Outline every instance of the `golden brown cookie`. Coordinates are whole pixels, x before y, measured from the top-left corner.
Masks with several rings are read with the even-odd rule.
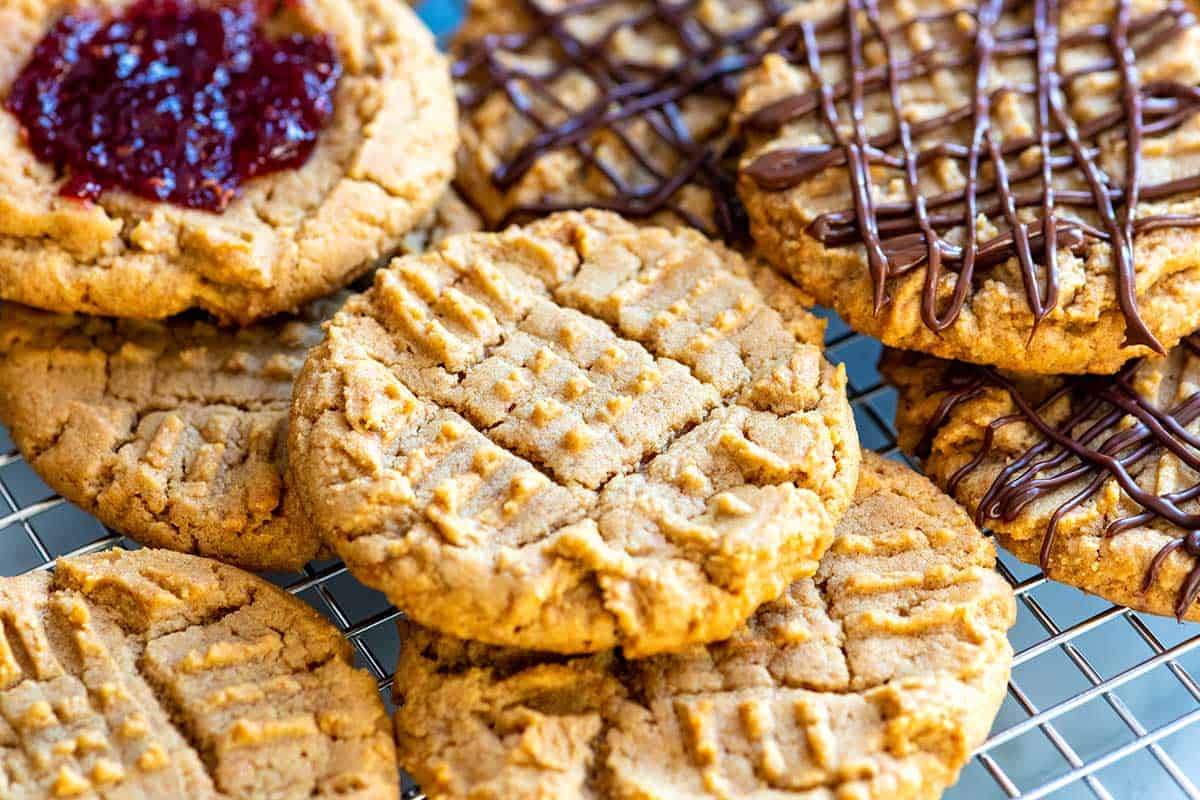
[[[629,662],[615,652],[568,659],[465,642],[402,622],[404,641],[396,677],[398,750],[401,761],[433,800],[527,797],[588,798],[840,797],[932,800],[953,782],[975,746],[983,740],[1003,698],[1013,651],[1004,635],[1016,616],[1012,590],[993,569],[994,549],[951,500],[910,470],[868,452],[855,499],[816,575],[794,583],[781,598],[763,607],[728,640],[674,655]]]
[[[665,225],[688,224],[728,240],[745,238],[745,218],[734,190],[737,147],[727,126],[739,75],[758,60],[765,47],[760,34],[777,22],[792,0],[708,0],[702,3],[632,0],[597,4],[550,0],[478,0],[472,3],[453,47],[463,122],[457,181],[494,228],[565,209],[602,208]]]
[[[842,370],[829,365],[820,354],[821,323],[803,309],[806,298],[779,276],[688,229],[641,228],[605,212],[565,213],[504,233],[450,237],[424,256],[400,258],[376,275],[373,289],[348,301],[327,327],[327,341],[312,351],[296,383],[290,441],[293,482],[310,517],[360,580],[378,589],[421,624],[484,641],[562,652],[596,651],[620,645],[640,656],[722,638],[795,579],[813,572],[852,493],[860,456]]]
[[[1095,0],[1056,4],[934,1],[902,4],[808,3],[791,12],[779,34],[777,51],[744,80],[737,117],[749,140],[739,186],[760,252],[855,328],[894,346],[1005,368],[1044,373],[1114,372],[1126,359],[1169,348],[1200,325],[1200,153],[1193,145],[1200,133],[1200,63],[1191,56],[1200,43],[1194,2]]]
[[[428,213],[421,223],[406,234],[401,243],[396,254],[412,254],[421,253],[444,238],[452,235],[479,231],[483,229],[483,221],[478,212],[468,204],[457,189],[452,186],[446,190],[432,211]]]
[[[116,551],[59,560],[55,570],[0,580],[0,796],[16,800],[50,800],[79,797],[221,800],[271,798],[352,798],[356,800],[395,800],[399,793],[394,744],[373,677],[352,667],[352,647],[309,606],[259,578],[213,561],[166,551]]]
[[[16,117],[0,110],[0,297],[49,310],[159,319],[198,307],[226,320],[244,323],[296,308],[349,282],[382,256],[391,252],[434,206],[451,176],[457,139],[455,103],[448,68],[425,27],[406,5],[385,0],[311,0],[278,4],[267,26],[276,32],[328,33],[336,46],[343,73],[335,93],[333,117],[319,135],[314,154],[302,167],[254,178],[220,214],[141,199],[121,190],[106,191],[92,204],[58,196],[65,177],[37,159],[24,142]],[[64,11],[64,4],[42,0],[18,0],[0,7],[0,98],[5,93],[41,37]],[[130,4],[125,0],[84,0],[85,9],[115,11]]]
[[[886,354],[881,367],[902,392],[897,419],[901,446],[923,458],[927,473],[975,514],[977,522],[994,530],[1002,545],[1026,562],[1040,564],[1049,577],[1139,610],[1200,620],[1195,600],[1200,590],[1200,425],[1200,335],[1186,337],[1166,358],[1134,360],[1113,376],[1029,376],[895,352]]]
[[[237,331],[220,329],[208,320],[184,317],[152,322],[53,314],[10,303],[0,304],[0,418],[28,463],[54,490],[117,531],[148,545],[208,556],[249,569],[297,570],[322,551],[319,535],[299,511],[285,481],[288,413],[293,378],[307,350],[321,340],[320,323],[335,311],[344,295],[309,305],[301,315],[277,317]]]
[[[321,552],[320,537],[296,507],[286,484],[286,432],[292,380],[308,349],[321,340],[320,326],[347,297],[344,293],[310,304],[300,314],[279,316],[239,330],[222,329],[194,315],[154,323],[46,313],[10,303],[0,305],[0,417],[28,462],[56,492],[96,516],[109,527],[146,544],[208,556],[249,569],[297,570]],[[434,211],[403,241],[402,251],[417,252],[446,235],[479,229],[480,220],[453,191],[447,193]]]

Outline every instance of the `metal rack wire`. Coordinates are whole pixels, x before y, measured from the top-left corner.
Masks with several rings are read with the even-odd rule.
[[[1193,675],[1200,669],[1200,627],[1118,608],[1054,582],[1002,552],[999,569],[1018,595],[1019,619],[1011,634],[1016,656],[1008,696],[991,733],[964,770],[960,783],[944,795],[949,800],[992,798],[1098,798],[1102,800],[1200,798],[1200,766],[1191,755],[1200,738],[1200,684]],[[0,427],[0,573],[7,575],[49,567],[57,556],[91,552],[116,546],[137,547],[54,495],[19,456],[5,431]],[[394,622],[401,614],[379,595],[355,582],[340,562],[316,562],[296,573],[266,576],[313,605],[335,624],[355,647],[359,665],[373,672],[388,706],[399,641]],[[855,416],[865,446],[899,459],[892,421],[896,399],[894,390],[882,384],[874,366],[881,346],[874,340],[853,333],[831,315],[827,342],[830,359],[847,364]],[[406,783],[409,798],[419,798],[419,790]]]

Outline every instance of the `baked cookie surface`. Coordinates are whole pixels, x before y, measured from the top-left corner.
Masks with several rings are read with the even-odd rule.
[[[452,48],[463,120],[457,179],[494,228],[565,209],[602,208],[665,225],[687,224],[729,241],[746,238],[745,216],[735,193],[736,147],[728,124],[739,75],[765,51],[760,36],[778,22],[791,0],[672,2],[668,0],[631,0],[594,4],[549,0],[483,0],[472,3]]]
[[[212,557],[249,569],[298,570],[322,550],[320,537],[299,511],[285,481],[288,413],[293,378],[307,350],[321,340],[320,323],[335,311],[345,294],[309,305],[303,314],[277,317],[237,331],[221,329],[207,320],[178,317],[165,321],[135,321],[41,312],[11,303],[0,304],[0,416],[27,462],[54,490],[116,530],[144,544]]]
[[[29,465],[60,495],[98,517],[105,525],[147,545],[203,555],[253,570],[297,570],[322,551],[320,537],[299,511],[287,486],[286,432],[292,381],[308,350],[322,339],[320,326],[349,295],[342,293],[307,305],[300,314],[278,316],[243,329],[223,329],[195,315],[160,321],[134,321],[42,312],[12,303],[0,304],[0,416]],[[450,191],[417,229],[407,234],[401,250],[417,253],[446,235],[478,229],[480,220]]]
[[[394,746],[374,678],[352,666],[352,648],[335,629],[307,605],[259,578],[213,561],[168,551],[117,551],[58,560],[56,570],[0,579],[0,710],[0,794],[13,800],[49,800],[67,797],[145,797],[202,800],[329,797],[388,800],[400,797]]]
[[[619,646],[646,655],[722,638],[795,579],[812,573],[851,497],[860,457],[843,372],[824,361],[819,344],[823,324],[804,309],[806,298],[785,280],[693,231],[638,227],[610,213],[562,213],[523,228],[448,238],[424,256],[397,259],[336,315],[297,379],[289,441],[294,485],[314,523],[361,581],[380,590],[415,620],[459,636],[557,652],[595,651]]]
[[[483,229],[484,223],[478,212],[470,206],[456,188],[451,185],[441,197],[437,204],[418,225],[405,235],[397,251],[397,255],[420,254],[446,237],[458,234],[476,232]]]
[[[279,4],[266,25],[272,32],[328,33],[340,57],[342,75],[335,94],[333,116],[319,135],[313,156],[300,167],[252,179],[225,210],[218,214],[150,201],[113,189],[86,203],[58,196],[65,179],[26,148],[16,116],[0,110],[0,297],[53,311],[158,319],[199,307],[225,320],[244,323],[293,309],[345,285],[399,245],[403,237],[421,221],[442,194],[453,171],[457,116],[448,68],[425,27],[406,5],[382,0],[311,0]],[[6,92],[41,37],[66,9],[62,3],[23,0],[0,7],[0,97]],[[115,13],[129,4],[121,0],[87,0],[84,9]]]
[[[1200,337],[1186,337],[1167,357],[1132,361],[1115,376],[1027,376],[896,352],[888,352],[880,367],[901,392],[897,423],[901,446],[923,458],[926,474],[960,500],[980,525],[993,529],[1000,544],[1024,561],[1042,566],[1048,577],[1083,589],[1113,602],[1148,612],[1200,620],[1195,600],[1200,588],[1200,417]]]
[[[749,138],[739,186],[760,252],[855,328],[894,346],[1031,373],[1111,373],[1129,358],[1168,349],[1200,325],[1200,260],[1196,249],[1200,202],[1200,155],[1192,144],[1200,131],[1200,65],[1189,55],[1200,43],[1193,2],[1094,0],[1059,4],[1056,15],[1037,4],[952,3],[886,4],[848,15],[846,3],[808,3],[785,19],[776,53],[743,79],[737,119]]]
[[[396,679],[398,753],[430,798],[792,797],[935,798],[954,781],[973,748],[983,740],[1003,698],[1012,655],[1005,633],[1016,616],[1012,590],[993,569],[994,549],[953,501],[909,469],[866,453],[857,495],[816,575],[794,583],[781,598],[764,606],[728,640],[675,655],[630,661],[613,652],[569,659],[470,643],[402,622],[403,644]]]

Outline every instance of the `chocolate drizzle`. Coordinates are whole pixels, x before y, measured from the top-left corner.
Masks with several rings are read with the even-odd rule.
[[[1134,382],[1146,363],[1145,359],[1131,361],[1113,376],[1068,376],[1049,394],[1035,404],[1007,377],[989,367],[956,363],[947,375],[946,392],[916,451],[922,458],[930,453],[935,435],[956,408],[993,388],[1003,389],[1011,399],[1017,411],[989,422],[979,451],[950,477],[946,489],[953,495],[961,481],[978,469],[993,449],[998,430],[1014,423],[1027,423],[1039,433],[1040,441],[1006,463],[976,507],[975,520],[982,527],[990,520],[1014,521],[1030,503],[1080,481],[1083,487],[1055,509],[1047,523],[1040,553],[1041,568],[1046,569],[1059,524],[1065,515],[1099,493],[1110,478],[1142,511],[1109,522],[1104,533],[1109,538],[1159,519],[1183,532],[1160,549],[1146,571],[1141,591],[1149,590],[1167,556],[1180,549],[1196,560],[1178,595],[1175,612],[1181,619],[1200,593],[1200,507],[1190,512],[1183,506],[1200,498],[1200,482],[1174,492],[1158,494],[1139,485],[1132,471],[1145,461],[1170,453],[1185,467],[1200,473],[1200,437],[1187,429],[1200,418],[1200,392],[1196,392],[1169,408],[1161,408],[1135,391]],[[1191,357],[1200,358],[1200,334],[1193,334],[1181,343]],[[1061,423],[1049,422],[1047,414],[1065,401],[1070,412]]]
[[[876,0],[847,0],[842,12],[824,20],[792,22],[781,27],[774,48],[787,59],[803,66],[814,80],[814,88],[776,100],[752,113],[745,124],[752,129],[770,130],[813,116],[833,142],[772,150],[750,161],[744,173],[764,191],[789,189],[831,167],[847,167],[854,208],[820,214],[808,232],[828,247],[862,243],[872,279],[876,314],[888,303],[887,281],[925,266],[921,311],[924,324],[939,333],[955,323],[981,270],[1016,258],[1035,328],[1057,305],[1059,294],[1058,256],[1065,250],[1081,255],[1093,240],[1110,243],[1119,304],[1126,323],[1126,343],[1164,351],[1138,311],[1133,246],[1136,235],[1158,228],[1200,226],[1200,217],[1178,215],[1136,216],[1137,204],[1200,189],[1200,175],[1153,184],[1143,182],[1141,159],[1143,138],[1172,131],[1200,111],[1200,87],[1167,81],[1140,83],[1137,61],[1165,47],[1196,21],[1184,2],[1173,0],[1156,12],[1134,18],[1130,0],[1118,0],[1114,22],[1060,33],[1058,0],[1036,0],[1029,4],[981,0],[974,12],[927,13],[887,27]],[[911,121],[904,112],[900,86],[943,69],[973,69],[971,101],[938,116]],[[1063,91],[1085,75],[1114,70],[1120,78],[1120,108],[1081,124],[1064,108]],[[1008,93],[1030,98],[1034,107],[1033,134],[1001,140],[992,133],[992,107]],[[926,197],[920,189],[917,169],[939,159],[953,159],[965,168],[963,187]],[[1123,134],[1126,143],[1123,185],[1116,185],[1097,163],[1099,137]],[[908,202],[875,202],[870,187],[872,170],[882,167],[901,172]],[[885,94],[895,121],[891,130],[868,135],[862,122],[864,95]],[[1059,63],[1068,49],[1105,44],[1112,55],[1064,73]],[[996,66],[1003,58],[1032,60],[1036,77],[1032,83],[998,81]],[[929,48],[897,56],[900,35],[917,23],[937,27]],[[920,149],[913,139],[939,133],[950,135],[961,125],[970,125],[966,142],[944,141]],[[948,267],[959,273],[952,297],[939,309],[938,291],[941,275]],[[822,77],[821,60],[839,56],[848,77],[836,82]],[[1087,186],[1084,190],[1055,187],[1055,171],[1068,171]],[[987,216],[1003,233],[981,242],[977,215]],[[1031,6],[1033,23],[1001,25],[1001,15],[1019,13]],[[868,43],[882,48],[883,63],[868,68],[862,61]],[[1090,211],[1100,219],[1097,226],[1066,213],[1070,208]],[[944,233],[962,227],[963,246],[946,241]],[[1007,163],[1035,148],[1036,163]],[[1038,208],[1038,220],[1021,219],[1020,209]],[[850,110],[849,124],[838,116],[838,103]],[[970,13],[969,31],[958,27],[964,13]]]
[[[764,0],[730,5],[740,13],[755,8],[754,20],[733,30],[716,30],[703,19],[701,0],[655,0],[631,4],[626,0],[573,0],[559,9],[547,10],[533,0],[519,0],[521,9],[532,21],[527,31],[487,35],[461,45],[452,74],[467,90],[459,96],[464,108],[477,108],[488,96],[500,91],[536,132],[497,166],[491,177],[497,189],[506,190],[517,184],[542,157],[568,150],[605,178],[609,191],[582,204],[549,197],[510,209],[499,226],[556,211],[586,207],[606,208],[633,218],[646,218],[667,210],[694,227],[733,240],[746,237],[745,214],[735,193],[735,144],[725,136],[724,123],[702,137],[688,127],[684,104],[694,97],[714,98],[732,108],[738,75],[761,60],[766,45],[758,43],[760,33],[777,24],[790,5],[780,0]],[[684,55],[678,64],[669,65],[621,59],[612,43],[624,32],[651,30],[673,36],[658,52],[672,46]],[[681,188],[691,185],[705,189],[713,202],[716,230],[678,202]],[[615,158],[602,156],[594,145],[599,134],[619,142],[621,155],[634,161],[646,178],[633,183],[625,178]],[[560,94],[555,83],[567,76],[584,78],[595,95],[584,108],[573,109]],[[591,16],[608,24],[596,39],[585,40],[572,31],[572,22]],[[628,133],[629,124],[641,119],[655,135],[652,143],[639,143]],[[535,71],[518,63],[518,58],[550,53],[550,67]],[[613,22],[603,13],[614,8],[629,9]]]

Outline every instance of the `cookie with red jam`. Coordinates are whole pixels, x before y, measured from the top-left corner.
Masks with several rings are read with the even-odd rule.
[[[225,321],[245,323],[297,307],[346,284],[401,244],[440,198],[452,174],[457,118],[448,69],[430,34],[407,6],[382,0],[297,0],[281,3],[241,0],[88,0],[72,5],[25,0],[0,8],[0,297],[49,310],[154,319],[201,307]]]

